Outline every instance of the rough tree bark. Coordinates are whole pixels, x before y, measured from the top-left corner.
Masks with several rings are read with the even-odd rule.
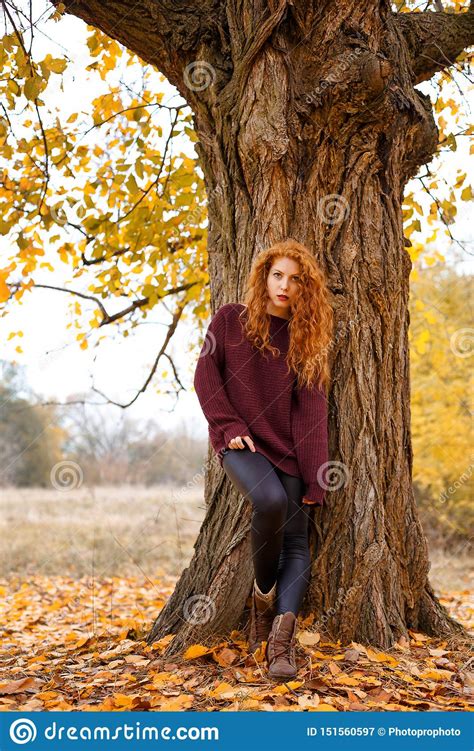
[[[326,507],[314,509],[312,578],[302,614],[314,613],[315,625],[331,637],[387,647],[412,628],[434,635],[467,636],[436,598],[428,578],[428,549],[413,497],[408,330],[408,280],[411,266],[402,231],[401,203],[405,184],[437,151],[437,132],[429,99],[414,86],[451,64],[466,46],[474,42],[474,13],[421,12],[397,15],[386,0],[312,2],[308,0],[176,0],[172,3],[125,0],[109,2],[73,0],[67,10],[104,31],[153,64],[177,87],[193,109],[199,154],[209,196],[209,266],[213,312],[225,302],[238,300],[255,251],[289,235],[311,247],[327,274],[336,318],[335,345],[331,354],[333,380],[329,398],[330,459],[347,467],[343,483],[327,493]],[[253,575],[249,537],[251,508],[233,489],[209,448],[205,491],[207,513],[195,545],[195,554],[149,634],[149,642],[171,633],[176,635],[166,650],[169,656],[192,642],[215,639],[243,625]]]

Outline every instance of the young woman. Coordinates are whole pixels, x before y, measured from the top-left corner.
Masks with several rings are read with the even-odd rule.
[[[209,436],[219,462],[234,485],[253,504],[251,538],[254,574],[248,646],[252,652],[267,640],[265,654],[270,677],[285,679],[296,676],[295,647],[297,616],[309,582],[311,561],[308,540],[309,506],[324,504],[325,488],[322,476],[328,460],[327,411],[326,387],[329,381],[328,352],[332,339],[333,313],[324,276],[308,248],[289,238],[261,252],[255,258],[247,281],[244,304],[228,303],[219,308],[210,322],[194,376],[194,386],[209,426]]]

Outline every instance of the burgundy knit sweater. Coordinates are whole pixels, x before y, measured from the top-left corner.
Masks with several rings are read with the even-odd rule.
[[[303,503],[323,505],[325,497],[325,488],[318,479],[318,469],[328,461],[327,400],[323,389],[317,387],[296,389],[296,376],[288,372],[286,360],[289,344],[289,321],[269,313],[271,344],[279,349],[280,355],[276,358],[266,349],[266,357],[245,337],[238,315],[246,307],[239,303],[228,303],[218,309],[210,322],[194,375],[194,385],[200,404],[209,426],[209,438],[222,467],[222,449],[227,448],[230,441],[237,436],[250,435],[256,450],[288,474],[301,477],[306,485]]]

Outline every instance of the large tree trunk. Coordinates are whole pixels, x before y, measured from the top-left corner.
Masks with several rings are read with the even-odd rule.
[[[314,614],[314,625],[335,639],[388,647],[411,627],[429,634],[467,634],[436,599],[428,579],[428,550],[413,496],[408,332],[409,258],[403,238],[401,206],[404,184],[435,152],[438,138],[429,100],[412,86],[425,75],[412,37],[415,28],[421,41],[421,25],[400,24],[384,0],[292,3],[274,2],[230,2],[190,11],[174,28],[175,37],[165,34],[160,67],[192,105],[199,142],[197,146],[209,194],[209,265],[213,310],[228,301],[238,301],[255,252],[289,235],[311,248],[328,276],[336,319],[329,400],[330,459],[334,464],[334,489],[327,492],[326,506],[312,510],[315,523],[312,578],[302,612]],[[167,649],[168,656],[194,642],[218,638],[244,625],[253,572],[249,538],[251,505],[234,490],[209,448],[205,490],[207,513],[195,545],[195,554],[149,633],[149,642],[170,633],[176,634]],[[130,32],[126,23],[114,28],[108,2],[107,18],[97,2],[77,3],[70,9],[151,60],[150,44],[137,32],[149,7],[165,14],[161,2],[131,9]],[[185,66],[198,59],[211,80],[208,86]],[[214,11],[215,26],[202,28],[206,11]],[[430,60],[430,74],[443,66]],[[449,48],[453,60],[460,50],[453,44]],[[170,54],[174,41],[181,55]],[[189,50],[182,40],[186,26]],[[425,29],[426,47],[433,44]]]

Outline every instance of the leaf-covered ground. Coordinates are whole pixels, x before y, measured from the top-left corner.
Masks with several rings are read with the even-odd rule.
[[[345,644],[327,642],[311,626],[311,619],[299,619],[297,657],[299,666],[297,679],[278,684],[268,678],[262,654],[248,655],[245,634],[234,630],[229,641],[191,646],[185,653],[171,659],[162,655],[173,634],[147,647],[144,638],[155,616],[173,590],[176,579],[165,578],[143,586],[143,579],[125,578],[79,579],[35,576],[26,581],[13,576],[0,581],[0,710],[84,710],[217,711],[222,710],[307,711],[391,711],[464,710],[472,708],[474,678],[471,640],[463,643],[431,638],[414,632],[385,652],[353,642]],[[442,594],[441,600],[455,618],[471,629],[474,624],[473,591],[467,589]]]

